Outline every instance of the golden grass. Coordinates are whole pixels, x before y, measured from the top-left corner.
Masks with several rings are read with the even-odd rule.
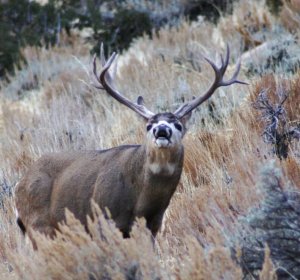
[[[283,1],[283,7],[280,13],[280,18],[284,26],[292,32],[299,32],[300,22],[300,17],[299,19],[300,11],[300,2],[297,0],[285,0],[287,1]]]
[[[71,213],[67,213],[67,223],[61,226],[57,238],[53,240],[35,233],[39,251],[33,251],[31,244],[25,241],[15,223],[13,196],[3,195],[4,206],[1,211],[0,242],[0,279],[242,279],[242,270],[232,258],[230,247],[237,246],[234,239],[239,218],[245,216],[252,207],[259,206],[261,196],[257,189],[257,182],[261,167],[276,158],[269,145],[263,142],[261,135],[263,124],[258,122],[258,115],[252,108],[253,97],[264,87],[275,93],[279,84],[285,84],[291,95],[286,103],[290,120],[299,121],[299,97],[300,79],[297,73],[291,77],[268,76],[262,77],[254,76],[247,78],[243,68],[239,79],[250,82],[250,86],[236,86],[218,90],[212,99],[215,110],[211,112],[207,103],[195,111],[189,125],[189,131],[185,138],[186,156],[181,182],[165,215],[163,226],[154,245],[142,219],[135,224],[131,239],[124,239],[111,221],[106,220],[94,205],[94,220],[90,220],[89,235]],[[86,51],[77,47],[64,47],[50,50],[28,48],[23,51],[30,64],[13,77],[10,83],[2,86],[1,102],[2,106],[0,137],[1,181],[12,188],[33,161],[46,152],[85,149],[100,149],[123,144],[142,143],[144,132],[143,122],[138,119],[134,113],[92,87],[86,69],[90,69],[91,59]],[[217,53],[224,52],[225,43],[229,40],[232,53],[232,61],[228,68],[229,76],[234,70],[234,65],[246,43],[248,49],[254,45],[247,42],[243,32],[235,32],[239,28],[231,25],[231,15],[215,26],[208,22],[190,23],[183,22],[178,28],[164,28],[151,39],[145,37],[135,41],[130,49],[121,56],[116,86],[131,99],[136,99],[138,95],[143,95],[146,103],[153,111],[173,110],[183,102],[205,91],[212,78],[212,71],[203,59],[203,55],[215,58]],[[300,187],[298,144],[294,145],[287,161],[277,161],[277,165],[284,171],[285,180],[295,187]],[[254,10],[254,20],[249,19],[247,32],[262,30],[264,25],[271,27],[275,21],[263,6],[262,10]],[[274,279],[274,271],[267,248],[265,261],[260,279]],[[246,10],[244,0],[234,13],[238,27],[242,25]],[[24,84],[34,85],[34,89],[24,90]],[[22,99],[15,94],[20,91]],[[245,43],[239,44],[241,37]]]

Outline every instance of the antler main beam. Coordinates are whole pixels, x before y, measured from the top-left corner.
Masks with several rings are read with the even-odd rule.
[[[174,113],[179,119],[190,113],[193,110],[200,105],[205,101],[211,97],[217,88],[224,86],[228,86],[232,84],[238,83],[239,84],[247,84],[247,83],[237,80],[237,77],[239,73],[240,69],[240,60],[238,63],[235,71],[231,79],[230,79],[226,81],[223,80],[227,67],[229,63],[230,51],[228,44],[227,46],[225,61],[224,60],[222,54],[221,57],[221,66],[219,67],[213,62],[209,59],[205,57],[206,61],[210,64],[213,69],[215,73],[215,79],[213,83],[205,94],[186,103],[185,103],[174,112]]]
[[[101,65],[103,67],[99,75],[97,72],[96,54],[94,57],[93,62],[93,73],[99,85],[94,85],[96,88],[104,90],[110,95],[118,101],[131,109],[140,115],[147,120],[153,116],[154,116],[154,113],[147,109],[143,104],[143,97],[139,96],[136,103],[132,102],[111,86],[112,78],[108,71],[117,56],[118,55],[114,52],[106,62],[105,55],[104,57],[103,45],[101,45]]]

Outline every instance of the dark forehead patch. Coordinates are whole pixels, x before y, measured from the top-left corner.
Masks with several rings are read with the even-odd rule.
[[[172,113],[167,112],[165,113],[159,113],[150,118],[149,121],[151,123],[156,123],[160,121],[164,120],[170,123],[173,122],[179,121],[178,120],[178,118]]]

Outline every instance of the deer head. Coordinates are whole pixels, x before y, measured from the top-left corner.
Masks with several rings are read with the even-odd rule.
[[[216,64],[209,59],[205,57],[206,61],[210,64],[214,71],[215,75],[215,79],[205,94],[183,104],[173,113],[162,113],[156,114],[149,110],[144,104],[144,100],[142,96],[138,97],[136,102],[132,102],[119,92],[112,87],[112,77],[108,71],[118,55],[114,52],[107,61],[105,58],[103,49],[103,45],[101,45],[101,58],[102,70],[100,74],[97,73],[96,55],[94,56],[93,63],[93,69],[94,77],[98,83],[93,85],[97,88],[105,91],[119,102],[131,109],[146,120],[147,138],[149,141],[155,143],[158,148],[166,148],[178,144],[186,131],[185,125],[193,110],[199,106],[213,95],[217,88],[231,85],[236,83],[239,84],[247,84],[236,79],[240,70],[240,62],[238,62],[236,69],[231,79],[225,81],[224,76],[229,62],[230,52],[229,46],[227,45],[225,60],[221,54],[221,66],[218,67]]]

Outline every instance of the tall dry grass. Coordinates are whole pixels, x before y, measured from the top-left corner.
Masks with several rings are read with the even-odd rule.
[[[242,256],[242,244],[239,239],[240,231],[250,210],[261,205],[263,198],[259,189],[259,175],[263,167],[273,160],[283,173],[284,188],[299,188],[299,143],[295,139],[291,146],[288,160],[280,161],[272,151],[271,145],[264,142],[261,134],[265,124],[259,121],[259,113],[253,109],[254,98],[262,88],[275,92],[279,85],[285,85],[289,80],[287,111],[290,119],[299,125],[298,93],[300,89],[298,73],[284,73],[284,67],[277,66],[282,75],[274,74],[272,80],[263,74],[268,72],[263,60],[253,65],[243,64],[239,79],[249,82],[249,86],[235,86],[220,89],[211,99],[194,112],[184,141],[186,152],[184,168],[180,184],[165,215],[163,225],[154,245],[143,220],[137,221],[132,231],[132,238],[124,240],[112,221],[106,221],[95,205],[94,216],[89,222],[89,235],[71,213],[67,213],[67,223],[61,226],[56,239],[50,240],[44,236],[35,234],[39,250],[33,251],[31,244],[23,238],[15,222],[13,195],[10,191],[32,162],[45,153],[57,151],[106,148],[122,144],[143,143],[144,123],[132,112],[90,85],[91,58],[86,48],[66,46],[49,50],[26,48],[24,54],[29,63],[13,77],[9,83],[1,85],[0,146],[2,197],[0,236],[0,279],[15,279],[242,279],[244,272],[238,261]],[[204,92],[212,80],[212,70],[203,59],[203,55],[218,60],[217,53],[224,52],[227,41],[230,45],[232,54],[227,76],[233,73],[235,64],[245,49],[246,42],[245,33],[236,31],[243,27],[243,19],[259,26],[247,29],[252,37],[259,30],[265,30],[264,24],[268,22],[267,38],[276,39],[276,32],[274,27],[277,23],[265,6],[246,14],[247,1],[239,1],[233,15],[223,18],[217,26],[200,19],[197,23],[183,22],[178,28],[162,29],[150,39],[146,37],[136,40],[128,51],[120,56],[116,85],[128,97],[135,100],[138,95],[143,95],[147,105],[154,111],[174,110],[183,102]],[[275,279],[275,272],[279,264],[273,261],[269,249],[265,249],[265,261],[256,275],[262,279]],[[248,44],[247,48],[253,50],[256,44]],[[232,17],[238,18],[233,29]],[[273,51],[265,50],[267,56]],[[290,57],[297,57],[292,52]]]

